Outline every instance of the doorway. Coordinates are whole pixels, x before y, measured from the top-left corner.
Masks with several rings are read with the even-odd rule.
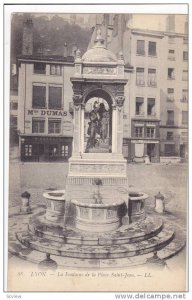
[[[153,143],[148,143],[147,146],[147,155],[149,156],[150,162],[154,162],[155,156],[155,144]]]

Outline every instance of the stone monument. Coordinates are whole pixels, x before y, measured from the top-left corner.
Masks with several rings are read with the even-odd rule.
[[[94,183],[95,179],[99,177],[101,184],[102,203],[108,205],[116,203],[118,201],[127,203],[127,188],[128,184],[127,179],[127,164],[122,154],[123,130],[123,106],[125,98],[124,93],[124,87],[127,81],[124,76],[124,61],[122,53],[117,57],[104,46],[104,41],[101,36],[101,31],[98,30],[94,46],[90,49],[81,57],[80,51],[77,51],[75,62],[75,73],[71,80],[73,87],[74,117],[74,125],[73,148],[72,156],[69,160],[69,170],[67,179],[66,192],[65,197],[68,202],[84,202],[91,203],[92,198],[96,192]],[[96,222],[102,216],[101,210],[97,214]],[[81,207],[80,214],[86,214],[87,210]]]

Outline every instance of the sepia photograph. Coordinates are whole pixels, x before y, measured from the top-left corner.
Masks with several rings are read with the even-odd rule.
[[[76,13],[68,11],[64,4],[58,12],[56,5],[50,5],[49,10],[34,5],[26,10],[18,8],[9,12],[10,59],[7,63],[10,69],[9,110],[9,166],[8,217],[6,221],[8,225],[7,274],[7,292],[187,292],[188,288],[188,96],[188,33],[189,23],[187,3],[183,13],[172,13],[170,3],[167,13],[160,13],[156,5],[156,13],[139,11],[135,13],[129,4],[124,12],[102,10],[86,11]]]

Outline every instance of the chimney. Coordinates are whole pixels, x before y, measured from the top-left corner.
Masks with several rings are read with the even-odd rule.
[[[69,56],[68,55],[67,43],[64,43],[64,55],[63,53],[64,57],[65,57]]]
[[[167,16],[166,27],[166,31],[171,32],[175,32],[175,15],[169,15]]]
[[[33,23],[31,18],[28,18],[23,24],[23,37],[22,50],[22,54],[25,55],[33,55]]]

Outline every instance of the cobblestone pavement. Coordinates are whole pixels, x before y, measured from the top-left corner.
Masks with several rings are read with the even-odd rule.
[[[141,191],[147,193],[149,197],[146,204],[146,209],[149,213],[151,209],[154,209],[155,202],[154,197],[159,191],[165,196],[165,205],[166,211],[178,218],[178,222],[184,227],[186,227],[187,194],[187,186],[188,166],[185,164],[152,164],[148,165],[140,164],[128,164],[127,167],[128,171],[129,189],[132,191]],[[20,196],[22,192],[27,191],[31,194],[31,205],[44,204],[44,200],[42,195],[45,190],[50,189],[64,189],[65,187],[68,168],[68,163],[63,163],[59,162],[53,163],[43,163],[41,162],[25,163],[20,162],[16,157],[10,160],[9,197],[9,208],[10,212],[20,204]],[[180,255],[169,260],[169,265],[172,269],[176,266],[182,267],[185,262],[185,251],[180,254]]]
[[[188,169],[186,164],[168,164],[170,165],[158,164],[145,165],[143,164],[128,164],[127,168],[128,170],[129,189],[135,191],[141,191],[150,195],[148,204],[154,205],[154,196],[160,191],[165,197],[166,208],[177,213],[185,214],[187,203],[187,181]],[[51,163],[34,162],[30,163],[22,163],[15,160],[10,161],[9,198],[9,206],[15,206],[20,204],[20,194],[26,190],[31,193],[31,202],[38,203],[43,201],[42,193],[48,189],[64,189],[65,187],[68,168],[68,163],[61,162]]]

